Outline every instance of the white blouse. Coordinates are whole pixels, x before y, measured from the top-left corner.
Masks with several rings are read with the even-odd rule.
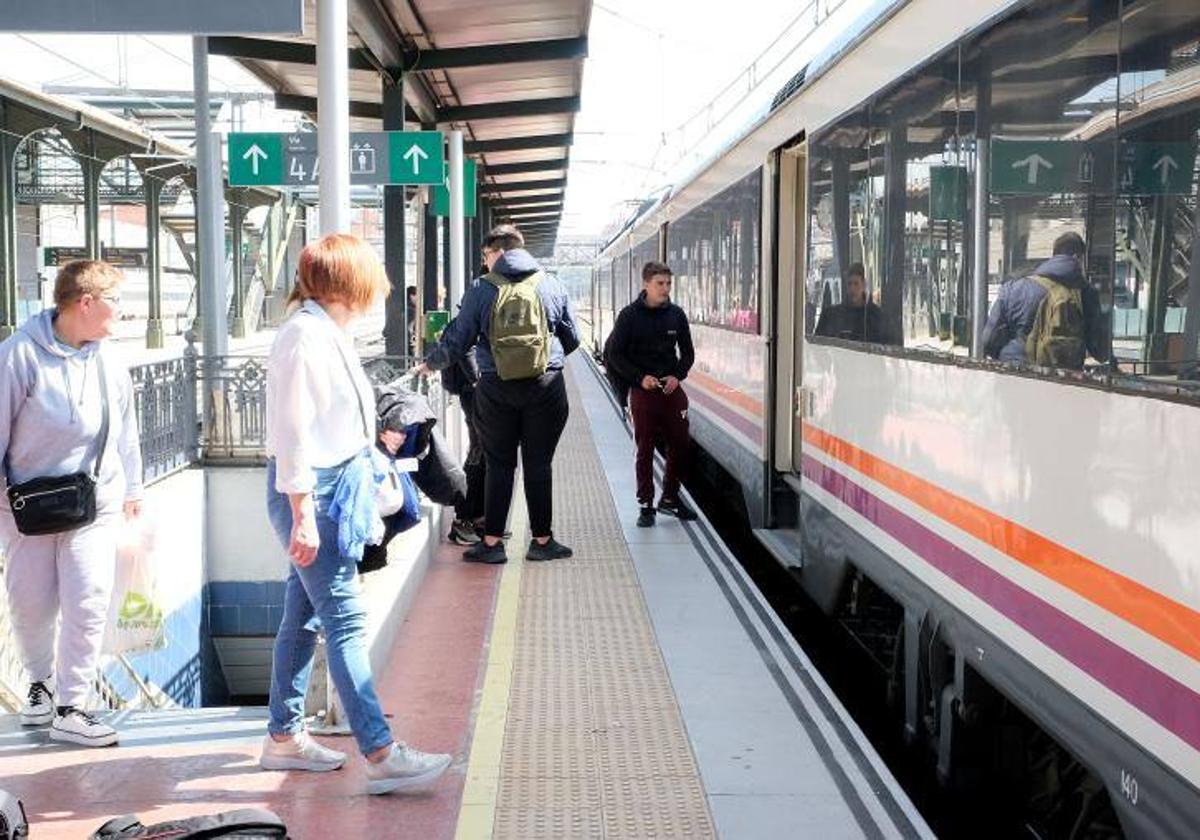
[[[319,304],[309,299],[284,323],[276,337],[268,360],[266,402],[266,453],[276,459],[276,491],[287,494],[308,493],[316,486],[315,469],[339,465],[371,444],[374,431],[374,394],[346,331],[338,327]]]

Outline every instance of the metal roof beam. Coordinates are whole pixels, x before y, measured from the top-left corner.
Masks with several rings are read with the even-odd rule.
[[[569,147],[573,140],[573,133],[503,138],[497,139],[468,141],[464,143],[464,154],[480,154],[492,152],[535,150],[540,149]]]
[[[545,160],[541,160],[499,164],[484,164],[485,175],[494,176],[540,172],[568,169],[569,158],[563,157]]]
[[[293,94],[275,93],[275,107],[281,110],[289,110],[310,113],[316,113],[318,109],[318,98]],[[351,100],[349,104],[349,113],[351,117],[382,119],[382,104],[378,102],[360,101]],[[406,104],[406,120],[419,123],[419,117],[411,107]]]
[[[581,108],[581,96],[521,100],[446,107],[438,109],[437,118],[439,123],[506,118],[534,117],[578,113]]]
[[[261,60],[316,66],[316,46],[312,44],[256,38],[221,36],[209,36],[209,53],[233,58]],[[361,49],[353,48],[348,51],[349,69],[373,71],[376,67]]]
[[[404,70],[410,71],[443,70],[447,69],[530,62],[583,59],[588,53],[588,37],[574,38],[429,50],[409,53],[405,57]]]
[[[499,197],[492,199],[492,206],[498,208],[511,208],[526,205],[557,203],[561,204],[563,198],[562,191],[551,193],[543,195],[521,196],[509,198],[501,198]]]
[[[496,184],[485,184],[478,187],[478,193],[482,195],[498,194],[512,192],[517,192],[541,189],[559,189],[566,186],[566,178],[541,180],[505,182]]]
[[[517,220],[525,220],[530,222],[537,221],[545,221],[551,218],[558,218],[562,212],[562,207],[554,207],[546,210],[531,211],[523,213],[502,213],[498,212],[494,214],[495,216]]]
[[[347,15],[350,27],[357,35],[376,60],[385,68],[400,68],[404,66],[405,57],[401,47],[403,34],[396,24],[376,0],[348,0]]]

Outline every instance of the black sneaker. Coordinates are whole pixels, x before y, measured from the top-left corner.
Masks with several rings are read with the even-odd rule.
[[[680,500],[663,498],[658,502],[658,510],[666,514],[677,518],[684,521],[691,521],[697,519],[697,513]]]
[[[563,545],[552,537],[544,545],[532,539],[526,555],[527,560],[535,562],[569,558],[573,556],[573,552],[570,548]]]
[[[656,508],[652,506],[642,506],[636,523],[638,527],[646,528],[655,526],[656,521]]]
[[[457,519],[453,521],[447,537],[448,541],[454,544],[464,546],[469,546],[477,544],[481,540],[482,536],[476,533],[474,523],[464,520]]]
[[[474,532],[481,540],[486,534],[486,533],[483,519],[479,519],[473,524]],[[511,537],[511,531],[506,531],[501,535],[505,540]]]
[[[482,540],[463,552],[462,559],[467,562],[494,564],[502,564],[508,562],[504,543],[500,542],[490,546]]]

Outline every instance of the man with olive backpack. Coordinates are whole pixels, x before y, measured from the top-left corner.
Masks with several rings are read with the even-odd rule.
[[[499,225],[484,237],[482,251],[489,272],[466,291],[458,314],[426,356],[418,371],[442,370],[455,363],[473,346],[480,377],[474,398],[477,426],[486,461],[484,539],[464,552],[463,559],[470,562],[506,563],[503,539],[512,493],[519,446],[532,536],[526,555],[527,560],[542,561],[571,557],[572,550],[554,539],[552,528],[552,460],[569,412],[562,367],[566,356],[578,347],[579,339],[566,288],[554,277],[544,274],[536,260],[524,249],[524,238],[514,225]]]
[[[1027,363],[1043,367],[1082,370],[1087,355],[1101,362],[1108,360],[1109,354],[1098,293],[1087,281],[1083,271],[1086,249],[1084,241],[1076,232],[1066,232],[1054,240],[1052,257],[1039,265],[1032,275],[1011,280],[1003,285],[991,310],[983,335],[984,355],[1006,362]]]

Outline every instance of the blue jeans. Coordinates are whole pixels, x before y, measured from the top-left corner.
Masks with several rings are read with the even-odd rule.
[[[311,671],[318,627],[325,628],[329,671],[360,751],[366,755],[392,743],[392,735],[376,695],[365,640],[366,613],[359,596],[356,560],[342,556],[338,548],[338,523],[327,516],[328,505],[342,468],[317,469],[317,485],[313,492],[320,545],[314,563],[302,568],[290,562],[282,621],[274,644],[269,709],[269,731],[274,734],[295,734],[303,728],[304,699]],[[288,496],[275,491],[275,462],[270,460],[267,471],[267,507],[269,520],[285,549],[289,545],[293,521]]]

